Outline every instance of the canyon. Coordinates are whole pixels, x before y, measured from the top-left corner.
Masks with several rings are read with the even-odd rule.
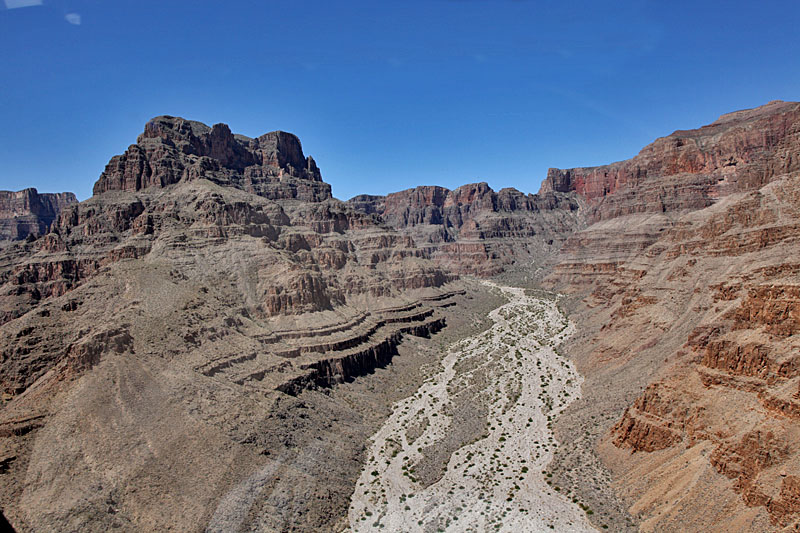
[[[800,266],[800,103],[776,102],[722,116],[713,124],[661,137],[628,160],[594,168],[550,169],[537,195],[475,183],[453,189],[426,185],[385,195],[336,200],[313,158],[304,154],[298,137],[279,131],[252,138],[170,115],[153,118],[126,152],[111,159],[88,200],[79,203],[71,193],[0,192],[0,510],[17,531],[200,530],[328,531],[361,530],[383,515],[392,528],[466,530],[467,524],[523,524],[530,506],[563,511],[563,528],[657,531],[776,531],[800,528]],[[465,501],[476,494],[461,485],[470,461],[519,473],[523,491],[502,480],[501,490],[514,492],[510,511],[487,507],[488,519],[440,503],[457,494]],[[529,404],[570,396],[551,413],[530,411]],[[521,402],[501,425],[497,412],[511,394]],[[554,327],[555,341],[513,337]],[[425,451],[402,453],[395,446],[419,439]],[[532,452],[539,461],[522,475],[520,460]],[[529,430],[541,447],[521,442]],[[398,479],[410,485],[394,499]],[[540,513],[543,528],[558,518]],[[448,434],[450,417],[460,432]]]

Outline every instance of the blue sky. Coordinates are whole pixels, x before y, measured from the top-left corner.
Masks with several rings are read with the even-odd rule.
[[[451,187],[484,180],[496,189],[508,186],[535,193],[548,168],[596,165],[631,157],[656,137],[709,123],[725,112],[759,105],[774,99],[800,100],[800,3],[796,1],[663,2],[651,1],[584,2],[517,0],[246,1],[4,0],[0,5],[0,190],[35,186],[41,191],[73,191],[84,200],[110,157],[126,150],[153,115],[172,114],[212,124],[225,121],[233,131],[254,136],[279,128],[299,135],[306,153],[314,156],[337,198],[346,199],[358,193],[383,194],[425,183]]]

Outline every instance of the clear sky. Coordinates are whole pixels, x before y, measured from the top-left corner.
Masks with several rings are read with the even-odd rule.
[[[774,99],[800,100],[800,1],[645,1],[588,2],[516,0],[280,0],[227,1],[195,0],[0,0],[0,190],[35,186],[41,191],[73,191],[83,200],[111,156],[124,152],[152,116],[171,114],[211,124],[224,121],[236,132],[254,137],[277,128],[298,134],[307,154],[314,156],[338,199],[361,193],[381,194],[423,184],[450,186],[485,180],[496,189],[507,186],[536,193],[548,167],[592,166],[630,157],[657,137],[709,123],[725,112],[760,105]]]

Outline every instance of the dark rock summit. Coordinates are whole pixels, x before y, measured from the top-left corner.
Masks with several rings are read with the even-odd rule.
[[[233,135],[226,124],[217,124],[210,128],[202,123],[169,116],[160,116],[149,121],[135,144],[130,146],[124,154],[113,157],[93,188],[94,194],[115,190],[137,191],[154,187],[163,187],[180,182],[203,178],[223,186],[235,187],[270,199],[294,198],[316,202],[331,198],[330,186],[322,181],[321,174],[313,158],[304,156],[299,139],[290,133],[274,131],[253,139],[240,135]]]

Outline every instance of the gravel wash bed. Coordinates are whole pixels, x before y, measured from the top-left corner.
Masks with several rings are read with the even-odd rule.
[[[524,289],[482,282],[503,293],[509,302],[488,313],[493,324],[488,330],[449,345],[438,371],[426,380],[414,395],[395,403],[391,416],[373,437],[369,455],[351,500],[348,518],[351,532],[383,530],[392,532],[485,531],[595,531],[573,499],[549,484],[546,469],[556,445],[551,428],[552,421],[570,402],[579,397],[582,380],[568,359],[558,354],[557,346],[571,335],[574,327],[559,309],[556,297],[546,294],[527,295]],[[454,450],[433,483],[424,483],[417,470],[426,460],[426,455],[446,441],[452,442],[464,425],[463,416],[455,424],[453,414],[465,402],[486,407],[474,410],[476,419],[469,422],[484,427],[478,436]]]

